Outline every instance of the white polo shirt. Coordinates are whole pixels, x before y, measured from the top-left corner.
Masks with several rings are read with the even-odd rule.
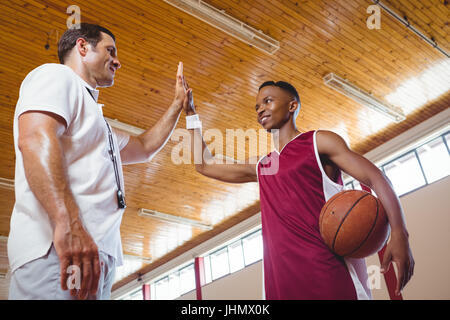
[[[11,218],[8,242],[8,256],[12,271],[26,263],[47,254],[53,240],[53,229],[48,215],[31,190],[25,176],[22,154],[18,148],[18,118],[22,113],[33,110],[51,112],[60,116],[65,120],[67,125],[61,141],[70,187],[80,211],[80,216],[85,227],[96,243],[100,250],[114,257],[118,265],[122,265],[122,251],[120,233],[120,225],[124,209],[119,209],[116,196],[117,188],[113,164],[109,155],[108,130],[102,112],[102,105],[97,104],[98,92],[76,74],[70,67],[60,64],[44,64],[31,71],[22,82],[14,117],[14,139],[16,159],[15,172],[15,194],[16,200]],[[121,160],[119,150],[123,149],[129,141],[129,135],[113,129],[114,142],[122,191],[124,186]],[[86,88],[95,96],[94,100]]]

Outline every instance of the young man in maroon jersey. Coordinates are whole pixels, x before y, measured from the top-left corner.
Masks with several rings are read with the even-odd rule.
[[[274,141],[279,141],[278,149],[256,161],[249,159],[244,163],[224,164],[215,162],[201,136],[201,125],[193,103],[192,90],[186,86],[188,93],[184,101],[184,108],[187,118],[187,128],[190,129],[193,153],[195,148],[194,141],[202,141],[203,162],[195,165],[196,170],[203,175],[222,181],[236,183],[259,182],[264,254],[263,262],[265,295],[267,299],[372,299],[367,280],[367,272],[364,259],[342,259],[331,252],[321,238],[319,230],[319,214],[325,202],[335,194],[343,189],[341,171],[345,172],[375,191],[386,210],[391,228],[391,238],[386,248],[381,267],[381,272],[386,272],[392,261],[396,263],[398,271],[397,295],[403,289],[413,274],[414,262],[409,244],[408,235],[400,202],[388,180],[378,168],[365,158],[349,149],[344,140],[338,135],[330,131],[321,130],[305,132],[298,131],[295,123],[300,107],[300,100],[296,89],[290,83],[267,81],[260,86],[256,99],[255,109],[258,123],[265,129],[273,134]]]

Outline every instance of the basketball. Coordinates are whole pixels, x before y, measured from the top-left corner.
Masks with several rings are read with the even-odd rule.
[[[390,228],[385,210],[378,198],[365,191],[355,190],[346,190],[336,194],[326,202],[321,211],[319,219],[320,232],[324,241],[331,250],[336,254],[342,257],[357,258],[365,258],[381,250],[388,238],[390,233]]]

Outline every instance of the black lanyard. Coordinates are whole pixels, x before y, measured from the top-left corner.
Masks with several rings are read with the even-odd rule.
[[[113,163],[113,165],[115,176],[117,187],[118,188],[117,193],[118,207],[121,209],[126,208],[126,204],[124,195],[121,187],[119,173],[116,155],[115,151],[112,131],[109,124],[108,123],[105,118],[104,118],[108,131],[108,142],[109,148],[108,152]],[[97,103],[91,91],[86,87],[87,90],[96,103]]]

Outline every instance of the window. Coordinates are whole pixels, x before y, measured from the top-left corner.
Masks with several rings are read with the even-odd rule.
[[[180,296],[180,287],[179,272],[174,272],[168,276],[169,281],[168,282],[168,299],[174,299],[179,296]]]
[[[411,191],[450,175],[450,132],[447,132],[404,154],[398,158],[382,165],[380,169],[383,171],[390,180],[396,192],[399,196],[403,195]],[[361,189],[360,184],[355,180],[345,183],[345,189]]]
[[[246,266],[252,263],[262,259],[263,255],[262,232],[259,230],[243,238],[242,241],[244,253],[244,260]]]
[[[154,283],[155,289],[155,300],[165,300],[169,299],[169,277],[165,277],[159,280]]]
[[[251,233],[222,247],[208,255],[204,256],[205,278],[207,284],[230,273],[236,272],[257,261],[262,259],[263,253],[262,234],[261,229],[256,230]]]
[[[212,276],[212,280],[214,280],[223,276],[229,273],[230,271],[228,257],[228,251],[227,246],[223,248],[218,250],[210,255],[211,270]]]
[[[206,283],[210,283],[212,280],[211,264],[210,261],[210,255],[208,255],[204,257],[204,261],[205,275],[205,279]]]
[[[356,180],[354,180],[350,182],[345,184],[344,190],[363,190],[360,183]]]
[[[402,195],[426,184],[426,182],[423,175],[422,170],[415,151],[411,151],[405,155],[383,166],[385,173],[392,183],[397,194]]]
[[[190,262],[190,264],[170,273],[162,278],[155,281],[151,286],[151,300],[170,300],[175,299],[181,295],[195,289],[195,277],[194,264]]]
[[[244,260],[244,258],[241,239],[239,239],[239,240],[235,242],[228,246],[228,250],[230,267],[230,271],[231,273],[239,270],[245,267]]]
[[[450,157],[442,136],[441,136],[433,140],[418,148],[417,151],[427,182],[431,183],[440,179],[450,174]]]
[[[354,180],[353,183],[354,189],[357,190],[362,190],[362,188],[359,182],[360,181]]]
[[[143,300],[143,298],[142,289],[140,288],[122,298],[119,300]]]
[[[196,287],[195,281],[195,277],[194,264],[191,264],[186,267],[180,269],[179,274],[180,289],[179,290],[180,295],[184,294],[195,289]]]
[[[212,253],[203,257],[206,284],[208,283],[236,271],[240,270],[249,265],[257,261],[262,259],[263,254],[262,231],[259,229],[236,240],[233,240],[224,244]],[[150,284],[150,296],[152,300],[166,300],[175,299],[184,294],[196,288],[194,263],[192,262],[176,270],[162,275]],[[140,289],[136,297],[142,299],[142,293]],[[127,298],[131,299],[131,293]]]
[[[447,151],[450,152],[449,147],[450,149],[450,133],[448,133],[444,136],[445,144],[446,142]]]

